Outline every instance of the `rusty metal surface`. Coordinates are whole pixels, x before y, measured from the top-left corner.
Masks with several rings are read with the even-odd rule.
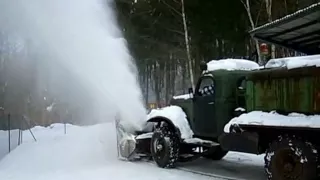
[[[316,67],[303,67],[305,68],[300,68],[288,70],[283,68],[277,69],[270,69],[254,72],[248,76],[247,91],[247,107],[248,111],[257,110],[267,111],[276,110],[283,113],[296,112],[310,114],[320,113],[320,69]]]
[[[319,112],[320,112],[320,76],[315,78],[314,77],[314,82],[315,86],[314,91],[314,106],[313,104],[314,111]]]

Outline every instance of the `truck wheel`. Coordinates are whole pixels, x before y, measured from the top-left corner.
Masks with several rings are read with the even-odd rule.
[[[179,139],[177,135],[173,129],[169,125],[165,123],[161,123],[160,127],[155,129],[154,133],[151,139],[151,154],[153,158],[153,159],[159,167],[164,168],[173,168],[178,160],[179,156],[179,143],[180,145]]]
[[[209,149],[206,153],[204,153],[203,157],[208,158],[206,159],[216,160],[220,160],[224,157],[225,157],[228,152],[229,151],[225,151],[220,147],[222,146],[216,146],[218,147],[213,147]]]
[[[268,180],[288,180],[286,179],[295,180],[315,180],[317,177],[317,167],[318,155],[316,148],[309,142],[307,142],[293,136],[289,136],[279,136],[279,139],[271,143],[269,149],[267,149],[265,157],[265,171],[268,177]]]

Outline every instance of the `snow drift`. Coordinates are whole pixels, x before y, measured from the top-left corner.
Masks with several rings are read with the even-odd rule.
[[[68,133],[64,135],[63,124],[56,124],[48,128],[40,127],[35,127],[32,130],[37,138],[37,142],[34,141],[28,131],[24,131],[24,143],[3,159],[0,163],[0,179],[11,180],[88,180],[103,180],[107,179],[116,180],[159,180],[159,177],[163,177],[168,180],[194,180],[192,179],[206,180],[213,179],[210,177],[200,176],[184,172],[180,172],[176,170],[170,170],[158,168],[157,166],[149,163],[121,161],[117,159],[116,144],[116,134],[113,123],[106,123],[97,125],[81,127],[77,126],[68,125]]]

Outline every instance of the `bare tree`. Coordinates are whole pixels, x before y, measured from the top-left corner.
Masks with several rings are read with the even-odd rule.
[[[182,15],[184,30],[185,40],[186,50],[188,61],[188,67],[190,75],[190,82],[192,86],[193,90],[194,88],[194,80],[193,65],[193,61],[191,56],[190,47],[188,31],[187,20],[186,21],[185,7],[184,0],[181,0],[181,5]]]
[[[193,59],[191,55],[190,40],[190,36],[189,36],[187,20],[185,6],[185,2],[184,0],[180,0],[180,3],[179,2],[178,0],[175,1],[177,4],[181,4],[181,11],[173,7],[164,1],[162,1],[165,5],[175,13],[179,17],[181,17],[183,24],[183,32],[176,30],[171,30],[169,31],[174,32],[184,36],[184,41],[186,50],[187,60],[188,60],[187,62],[190,80],[193,90],[194,88],[194,63]],[[170,29],[165,29],[168,30]]]
[[[254,22],[251,11],[250,4],[250,0],[241,0],[241,1],[245,8],[247,13],[248,17],[251,27],[252,30],[255,29],[256,25]],[[263,64],[260,53],[259,48],[259,44],[258,40],[254,39],[256,40],[254,40],[258,56],[258,62],[259,64]],[[256,22],[258,22],[257,20]]]
[[[268,18],[268,22],[272,22],[272,0],[265,0],[266,10]],[[275,58],[275,45],[272,44],[271,47],[271,58]]]

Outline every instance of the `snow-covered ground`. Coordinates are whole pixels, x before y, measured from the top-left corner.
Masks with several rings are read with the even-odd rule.
[[[60,124],[55,124],[48,128],[40,127],[36,127],[32,129],[37,141],[36,143],[28,131],[23,132],[23,144],[19,146],[6,156],[0,162],[0,179],[11,180],[71,180],[75,179],[80,180],[103,180],[107,179],[114,180],[128,179],[133,180],[137,179],[142,180],[181,179],[188,180],[199,179],[197,180],[208,179],[213,179],[213,178],[173,169],[172,170],[162,169],[153,164],[145,162],[132,162],[122,161],[117,159],[116,143],[116,135],[114,123],[103,124],[85,127],[81,127],[69,125],[67,127],[67,135],[64,134],[64,126]],[[235,176],[234,172],[237,171],[237,175],[243,175],[242,179],[263,179],[262,157],[251,155],[235,153],[231,153],[225,159],[217,163],[209,161],[201,160],[181,165],[181,168],[194,169],[198,171],[202,168],[205,173],[214,172],[218,168],[220,175],[227,172],[229,176]],[[252,174],[253,168],[257,175],[253,178],[245,175]],[[230,168],[234,170],[229,172]]]

